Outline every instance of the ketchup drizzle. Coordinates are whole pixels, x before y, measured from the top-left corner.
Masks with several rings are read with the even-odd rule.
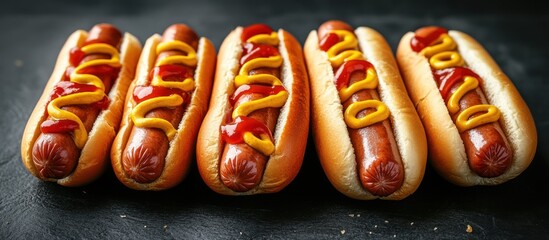
[[[226,142],[230,144],[235,144],[244,142],[243,138],[244,132],[251,132],[254,136],[259,136],[266,133],[273,142],[273,138],[271,133],[267,126],[261,122],[253,118],[248,117],[244,116],[238,116],[234,121],[227,124],[221,126],[221,131],[222,139]]]
[[[52,92],[48,103],[59,97],[82,92],[91,92],[99,90],[96,86],[86,84],[82,84],[70,81],[70,76],[86,56],[86,54],[78,47],[73,47],[69,53],[69,62],[70,64],[65,71],[61,81],[57,83]],[[78,124],[74,121],[65,119],[59,120],[48,119],[41,124],[41,131],[45,133],[52,133],[69,132],[78,128]],[[116,77],[119,73],[120,69],[119,67],[113,67],[109,65],[98,65],[96,66],[90,66],[82,69],[77,73],[82,74],[87,74],[94,75],[103,80],[111,81],[112,79],[116,79]],[[103,99],[97,102],[90,104],[93,107],[104,110],[109,107],[110,101],[106,95]],[[105,86],[110,85],[110,82]]]
[[[240,97],[246,94],[256,93],[266,95],[274,95],[279,93],[280,92],[285,90],[286,89],[282,86],[278,85],[273,86],[257,85],[252,85],[244,84],[237,88],[230,100],[231,105],[233,105],[237,102]]]
[[[356,71],[361,71],[366,72],[368,69],[373,67],[373,66],[370,62],[363,60],[351,60],[344,62],[337,71],[335,75],[335,83],[338,91],[345,87],[349,85],[351,74]]]
[[[321,50],[326,52],[327,51],[334,45],[340,41],[340,39],[338,35],[334,33],[328,33],[320,40],[320,44],[319,45]]]
[[[280,54],[276,48],[272,46],[263,44],[249,43],[245,43],[242,45],[243,49],[243,56],[241,57],[240,64],[242,65],[251,60],[258,58],[267,58],[272,56],[276,56],[280,55]]]
[[[480,81],[480,77],[470,69],[463,67],[453,67],[451,68],[447,68],[433,71],[433,75],[435,80],[439,86],[439,90],[443,98],[446,102],[448,100],[452,86],[459,82],[463,82],[464,78],[467,76],[475,77],[476,79]]]
[[[245,42],[250,38],[256,35],[263,34],[271,34],[273,31],[273,29],[267,25],[266,24],[258,23],[259,24],[255,24],[248,26],[245,28],[243,30],[241,37],[242,42]]]
[[[411,47],[413,51],[418,52],[429,46],[435,41],[443,34],[448,33],[448,30],[444,28],[440,27],[432,26],[428,26],[430,27],[424,27],[417,30],[416,31],[414,36],[411,40]]]

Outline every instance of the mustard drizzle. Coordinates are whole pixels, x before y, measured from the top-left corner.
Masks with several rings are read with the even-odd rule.
[[[385,120],[390,116],[390,112],[387,106],[382,102],[378,100],[365,100],[351,103],[344,112],[344,119],[348,127],[355,129],[362,128]],[[345,62],[351,60],[365,60],[361,52],[357,50],[358,46],[358,41],[353,33],[345,30],[333,30],[329,32],[337,35],[341,41],[335,44],[326,51],[329,60],[333,68],[338,68]],[[361,90],[368,89],[376,89],[378,85],[378,80],[376,71],[373,66],[367,69],[365,78],[339,90],[340,101],[343,102],[350,98],[355,93]],[[373,112],[360,118],[356,118],[358,113],[369,108],[374,108],[376,112]]]
[[[179,106],[185,102],[182,96],[178,94],[172,94],[168,96],[160,96],[149,99],[139,103],[132,109],[131,118],[135,126],[143,128],[157,128],[164,131],[169,140],[172,140],[178,130],[167,120],[160,118],[146,118],[145,115],[150,111],[157,108],[166,107],[171,108]],[[176,40],[166,42],[163,42],[157,45],[156,50],[157,55],[165,51],[176,50],[186,53],[186,55],[175,55],[167,57],[157,62],[154,67],[158,67],[168,65],[180,64],[195,68],[197,61],[196,51],[189,45],[184,42]],[[161,76],[158,74],[153,77],[151,84],[152,86],[156,86],[168,88],[175,88],[187,92],[193,91],[195,87],[194,78],[187,78],[180,82],[176,81],[164,81]]]
[[[74,130],[73,139],[76,146],[80,149],[82,149],[87,141],[88,137],[88,133],[81,119],[75,114],[66,110],[62,109],[62,107],[71,105],[90,104],[100,101],[106,96],[104,82],[98,77],[91,74],[84,74],[78,73],[83,69],[94,66],[103,65],[108,65],[112,67],[120,67],[119,54],[118,50],[109,44],[101,43],[94,43],[81,48],[81,51],[86,55],[99,53],[111,55],[111,59],[96,59],[85,62],[76,67],[70,76],[70,81],[75,83],[92,85],[98,88],[96,91],[90,92],[80,92],[58,97],[54,99],[48,104],[47,109],[49,116],[55,120],[60,120],[65,119],[74,121],[78,124],[78,128]]]
[[[440,36],[434,43],[420,51],[420,54],[428,58],[431,67],[437,70],[454,67],[463,67],[465,64],[461,56],[457,51],[457,45],[453,39],[446,33]],[[455,121],[456,126],[460,133],[466,131],[484,124],[498,121],[501,115],[501,114],[498,108],[492,105],[484,104],[480,104],[468,108],[459,113]],[[462,84],[451,94],[447,104],[448,109],[451,114],[454,114],[460,110],[459,102],[461,99],[467,92],[475,90],[479,84],[479,80],[472,76],[465,76]],[[471,118],[473,115],[477,115],[475,117]]]
[[[279,56],[271,56],[267,58],[255,58],[243,64],[238,74],[235,78],[235,87],[237,88],[242,85],[247,84],[264,84],[278,86],[283,85],[280,79],[273,75],[269,74],[261,74],[249,75],[249,72],[254,69],[263,67],[272,68],[280,68],[283,62],[282,58]],[[276,94],[265,97],[240,104],[232,111],[232,118],[235,119],[240,116],[246,116],[256,110],[271,107],[282,107],[286,102],[289,95],[287,91],[283,90]],[[262,134],[258,137],[251,132],[245,132],[243,135],[244,142],[256,150],[267,156],[272,154],[275,149],[274,145],[268,134]],[[273,32],[270,34],[258,34],[248,39],[247,42],[277,46],[279,45],[279,40],[277,32]]]

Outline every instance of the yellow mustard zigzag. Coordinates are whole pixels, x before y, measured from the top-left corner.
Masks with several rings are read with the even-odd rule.
[[[280,55],[276,56],[271,56],[267,58],[256,58],[244,63],[239,72],[239,75],[235,77],[235,84],[236,88],[245,84],[262,84],[278,86],[283,85],[280,79],[273,75],[269,74],[263,74],[249,75],[249,72],[254,69],[263,67],[272,68],[278,68],[284,63]],[[234,109],[232,114],[233,120],[239,116],[246,116],[252,112],[259,109],[271,107],[282,107],[285,103],[288,97],[288,92],[285,90],[274,95],[270,95],[264,98],[254,100],[240,104]],[[244,142],[253,148],[265,155],[270,155],[275,151],[274,144],[266,134],[261,134],[258,139],[252,132],[245,132],[243,136]],[[259,34],[248,39],[247,42],[266,44],[273,46],[277,46],[279,43],[278,35],[275,31],[270,34]]]
[[[390,116],[389,110],[385,104],[378,100],[364,100],[362,101],[354,102],[347,107],[344,113],[344,119],[348,127],[355,129],[362,128],[382,121],[386,119]],[[330,47],[327,52],[328,58],[333,68],[338,68],[345,62],[351,60],[364,60],[363,54],[357,50],[358,46],[358,41],[352,32],[344,30],[333,30],[329,32],[336,34],[339,38],[343,40]],[[370,89],[376,89],[378,85],[378,80],[376,72],[373,66],[367,69],[365,78],[339,90],[339,95],[341,102],[348,100],[353,94],[361,90]],[[369,108],[373,108],[377,110],[360,118],[356,117],[358,113]]]
[[[167,120],[159,118],[146,118],[145,115],[151,110],[162,107],[176,107],[181,105],[184,101],[183,96],[176,94],[172,94],[168,96],[161,96],[149,99],[139,103],[133,109],[131,115],[132,120],[137,127],[148,128],[155,128],[162,129],[166,134],[169,140],[173,139],[177,131],[175,127]],[[175,40],[164,42],[159,44],[156,49],[157,55],[164,51],[175,50],[182,51],[188,55],[176,55],[167,57],[157,62],[155,66],[157,67],[165,65],[182,64],[191,67],[195,67],[197,64],[197,59],[195,50],[189,45],[181,41]],[[153,77],[151,84],[153,86],[158,86],[168,88],[175,88],[187,92],[194,90],[195,86],[193,78],[187,78],[180,82],[172,81],[164,81],[158,74]]]
[[[442,34],[432,45],[425,48],[419,53],[429,59],[430,66],[437,70],[454,67],[463,67],[465,64],[463,59],[457,51],[457,45],[453,39],[447,34]],[[498,108],[492,105],[484,104],[480,104],[468,108],[459,113],[455,121],[457,129],[460,133],[484,124],[498,121],[501,115],[501,113]],[[479,85],[479,81],[476,77],[470,76],[465,76],[462,84],[451,94],[447,104],[447,108],[451,114],[454,114],[460,110],[459,102],[465,94],[476,89]]]
[[[78,127],[74,132],[73,138],[77,147],[80,149],[85,145],[88,137],[88,133],[81,119],[73,113],[60,108],[70,105],[89,104],[100,101],[106,96],[104,84],[100,78],[91,74],[83,74],[79,73],[82,69],[93,66],[104,65],[108,65],[114,67],[120,67],[119,56],[118,50],[110,45],[102,43],[95,43],[82,47],[81,49],[86,55],[90,54],[101,53],[110,55],[111,59],[99,59],[91,60],[81,64],[75,68],[73,72],[70,76],[70,81],[76,83],[92,85],[98,88],[97,90],[92,92],[82,92],[61,96],[51,101],[47,108],[48,113],[53,119],[58,120],[64,119],[71,120],[77,123]]]

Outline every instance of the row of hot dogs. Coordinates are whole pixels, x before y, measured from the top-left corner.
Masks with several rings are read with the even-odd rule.
[[[96,180],[110,164],[118,179],[129,188],[140,190],[162,190],[171,188],[182,182],[195,161],[202,179],[215,192],[226,195],[244,195],[279,192],[297,176],[303,162],[310,125],[320,162],[329,180],[338,191],[352,198],[400,200],[410,195],[420,186],[428,159],[437,172],[452,183],[463,186],[500,184],[516,177],[528,167],[536,152],[537,134],[533,118],[526,104],[515,87],[482,46],[465,33],[432,26],[422,28],[404,35],[397,49],[396,58],[383,36],[374,29],[365,27],[353,28],[342,21],[328,21],[309,34],[303,46],[288,32],[281,29],[276,31],[264,24],[237,27],[227,35],[218,52],[207,37],[201,37],[185,24],[175,24],[167,28],[162,35],[154,34],[142,46],[137,38],[109,24],[97,24],[89,32],[78,30],[69,37],[60,53],[54,70],[27,123],[21,142],[22,159],[26,168],[37,178],[67,186],[81,186]]]

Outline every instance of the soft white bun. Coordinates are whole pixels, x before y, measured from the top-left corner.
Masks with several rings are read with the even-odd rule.
[[[165,163],[162,173],[155,181],[148,183],[140,183],[129,177],[127,175],[122,166],[122,154],[127,144],[134,125],[130,115],[136,104],[131,94],[127,95],[121,127],[112,146],[111,153],[111,161],[114,173],[123,184],[128,187],[137,190],[149,190],[153,191],[164,190],[176,186],[185,178],[194,159],[194,153],[197,134],[208,107],[208,103],[211,91],[212,81],[215,66],[216,54],[214,46],[209,39],[202,37],[199,41],[197,52],[197,59],[198,61],[194,76],[195,88],[191,96],[185,113],[177,129],[177,132],[169,144],[169,148],[166,156]],[[136,77],[127,92],[132,93],[135,87],[139,85],[145,85],[148,80],[148,76],[156,61],[156,48],[163,38],[160,35],[156,34],[147,39],[137,67]]]
[[[114,84],[108,94],[110,101],[108,108],[102,111],[97,118],[88,136],[88,139],[81,151],[76,168],[69,176],[61,179],[47,179],[61,185],[74,187],[88,184],[100,176],[104,171],[108,165],[108,154],[110,150],[111,144],[118,130],[123,110],[123,105],[127,90],[134,76],[136,66],[141,50],[141,45],[137,38],[129,33],[124,33],[120,49],[120,60],[122,64],[118,79],[114,81]],[[87,38],[88,33],[82,30],[78,30],[71,34],[65,43],[58,56],[56,64],[51,76],[47,83],[42,94],[29,118],[23,134],[21,145],[21,153],[23,162],[26,168],[34,175],[38,177],[38,173],[32,159],[32,151],[34,143],[41,133],[40,126],[48,117],[46,113],[47,102],[51,93],[57,82],[61,81],[63,75],[66,69],[69,65],[70,50],[74,47],[81,46]]]
[[[457,50],[464,60],[467,66],[482,78],[481,86],[489,103],[499,108],[502,114],[499,122],[509,141],[513,152],[512,166],[503,174],[493,178],[485,178],[479,176],[470,170],[464,144],[440,94],[432,74],[427,58],[413,51],[410,42],[414,35],[413,31],[406,33],[402,38],[397,50],[397,58],[405,84],[423,122],[428,138],[430,163],[442,177],[457,185],[464,186],[500,184],[516,177],[528,167],[535,155],[537,144],[537,134],[535,124],[529,109],[512,82],[503,72],[485,49],[470,36],[462,32],[451,30],[449,34],[457,44]]]
[[[427,154],[426,137],[421,122],[404,86],[391,49],[382,35],[373,29],[365,27],[359,27],[354,31],[365,59],[374,65],[377,73],[379,82],[378,90],[381,99],[387,106],[391,112],[390,121],[402,160],[404,168],[404,182],[401,188],[386,197],[379,197],[372,194],[362,187],[359,177],[354,149],[343,116],[343,109],[336,87],[333,82],[334,76],[333,70],[326,53],[319,48],[319,38],[316,30],[311,31],[304,46],[311,85],[312,107],[312,126],[316,148],[322,166],[329,180],[336,189],[347,196],[355,199],[368,200],[377,198],[391,200],[398,200],[403,199],[415,192],[423,179],[426,163]]]
[[[197,143],[197,163],[200,174],[207,185],[215,192],[226,195],[247,195],[278,192],[287,186],[296,176],[300,170],[305,152],[309,126],[309,82],[303,58],[302,49],[298,41],[289,33],[283,30],[278,30],[278,35],[280,40],[279,51],[283,59],[283,64],[281,68],[281,80],[289,95],[286,104],[282,106],[273,136],[275,145],[275,151],[269,158],[261,181],[257,187],[245,192],[236,192],[228,188],[221,182],[219,174],[219,167],[223,151],[224,143],[221,138],[220,127],[231,108],[229,98],[235,90],[234,79],[240,67],[239,61],[242,54],[241,39],[242,27],[236,27],[225,39],[220,47],[214,85],[210,102],[210,107],[201,127]]]

